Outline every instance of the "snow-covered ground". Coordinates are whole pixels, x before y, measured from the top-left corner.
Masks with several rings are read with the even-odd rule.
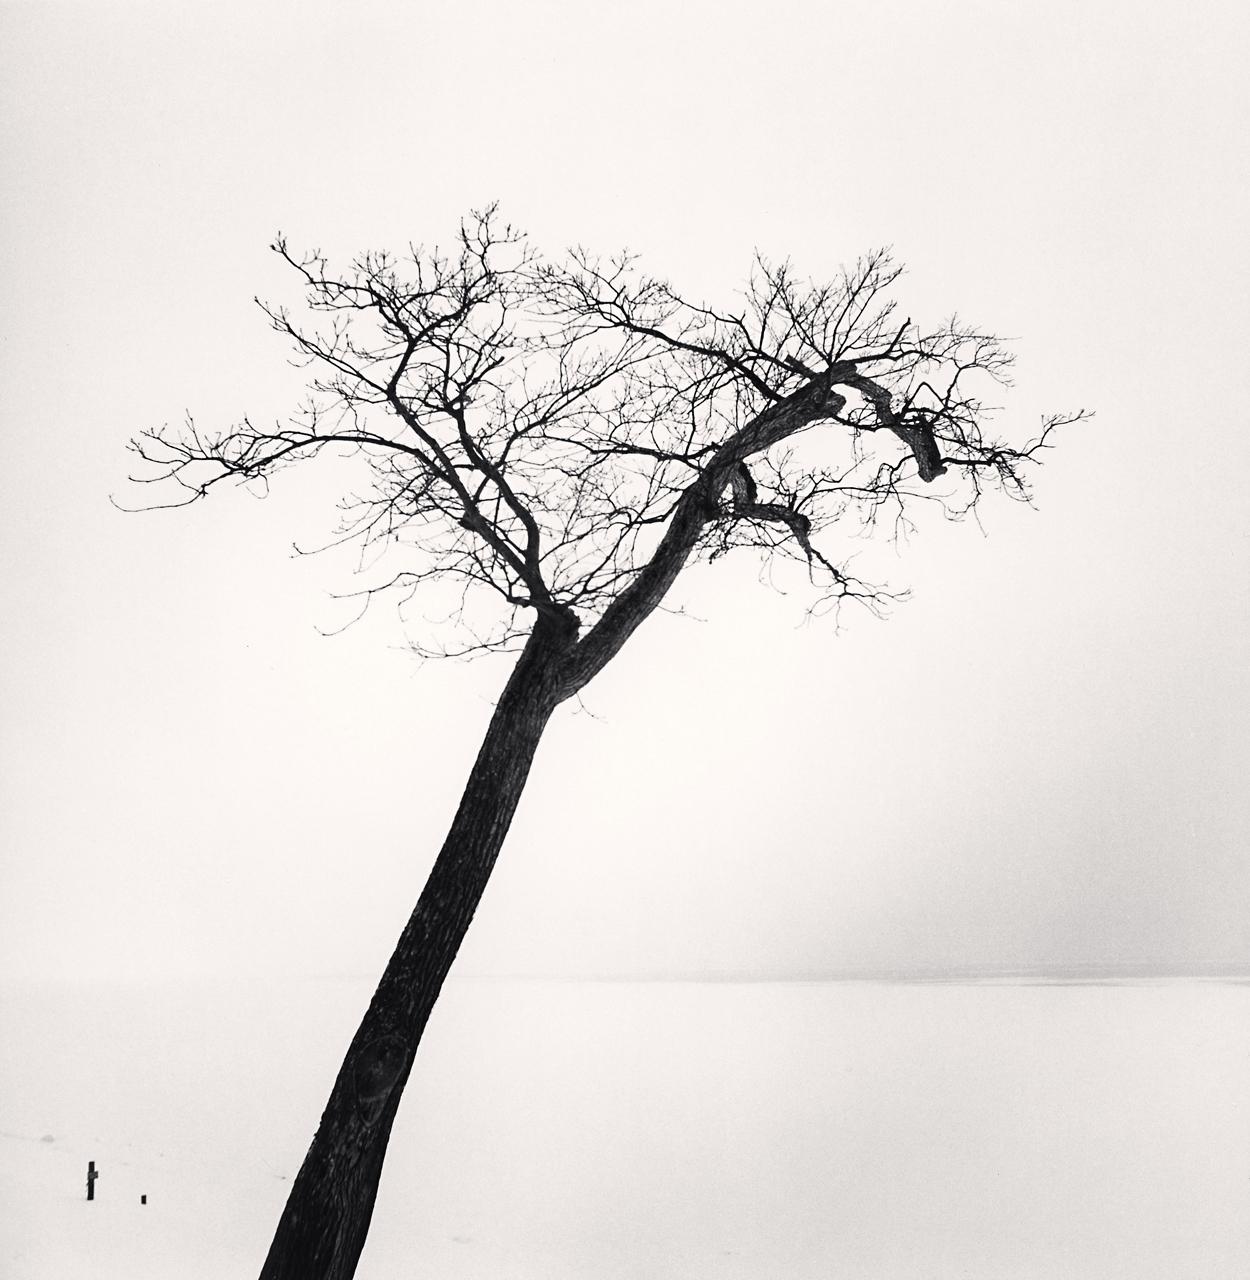
[[[1240,1280],[1250,1274],[1250,985],[1207,983],[1093,985],[720,984],[716,985],[451,981],[433,1020],[401,1111],[359,1280],[425,1276],[459,1280]],[[368,995],[369,982],[258,982],[251,985],[7,987],[0,995],[0,1273],[8,1280],[216,1280],[255,1274],[345,1044]],[[84,1200],[87,1160],[101,1170],[95,1203]]]

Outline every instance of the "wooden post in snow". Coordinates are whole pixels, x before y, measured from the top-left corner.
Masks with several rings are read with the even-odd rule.
[[[87,1200],[91,1201],[95,1199],[94,1190],[94,1184],[99,1175],[96,1169],[94,1161],[89,1161],[87,1176]]]

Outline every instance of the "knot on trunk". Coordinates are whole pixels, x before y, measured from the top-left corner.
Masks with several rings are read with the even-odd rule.
[[[399,1035],[389,1034],[372,1041],[362,1049],[353,1070],[353,1085],[357,1110],[362,1120],[371,1126],[379,1117],[389,1096],[408,1062],[409,1056],[406,1044]]]

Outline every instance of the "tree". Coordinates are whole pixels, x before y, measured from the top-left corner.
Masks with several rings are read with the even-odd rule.
[[[581,250],[546,258],[488,209],[463,221],[453,252],[368,253],[340,274],[318,253],[295,255],[281,238],[273,247],[300,277],[309,316],[260,304],[312,373],[308,402],[285,423],[204,433],[193,423],[145,432],[132,441],[146,480],[181,486],[173,505],[196,501],[224,482],[262,483],[285,467],[323,455],[354,457],[366,480],[343,501],[338,536],[372,549],[361,598],[455,586],[458,641],[435,652],[518,651],[443,846],[343,1062],[264,1263],[261,1280],[349,1280],[364,1245],[393,1119],[427,1020],[491,874],[548,720],[616,655],[690,562],[752,547],[765,563],[792,557],[812,584],[814,609],[851,599],[878,610],[892,594],[850,573],[845,540],[879,526],[910,527],[914,503],[932,500],[952,519],[971,511],[990,487],[1027,499],[1025,469],[1076,414],[1046,417],[1034,439],[1014,446],[987,434],[991,413],[979,395],[1006,381],[1012,357],[996,338],[953,320],[927,330],[898,312],[891,293],[901,270],[878,251],[821,286],[757,257],[739,305],[725,310],[689,302],[626,255],[602,259]]]

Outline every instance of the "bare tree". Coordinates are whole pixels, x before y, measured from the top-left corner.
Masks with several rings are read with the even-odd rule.
[[[1071,415],[1046,418],[1034,438],[1014,446],[987,434],[990,411],[979,397],[1006,380],[1012,358],[996,338],[953,320],[928,329],[899,313],[890,292],[901,271],[880,251],[820,285],[757,257],[740,304],[724,310],[689,302],[626,255],[601,259],[581,250],[546,258],[488,209],[464,221],[454,250],[365,255],[340,274],[319,254],[295,255],[281,238],[273,247],[301,278],[308,314],[263,308],[312,373],[308,402],[286,424],[203,433],[194,423],[142,433],[133,443],[146,481],[182,486],[171,505],[198,500],[222,482],[255,482],[321,454],[357,456],[368,481],[342,503],[339,536],[371,549],[362,595],[420,592],[433,582],[455,586],[458,639],[437,652],[518,651],[444,844],[345,1058],[267,1255],[261,1280],[349,1280],[365,1242],[392,1122],[426,1022],[488,881],[549,717],[603,668],[662,601],[685,564],[741,548],[797,560],[811,582],[813,608],[853,599],[874,610],[891,598],[886,588],[859,580],[847,569],[848,536],[908,524],[917,501],[935,502],[951,518],[970,511],[989,487],[1027,498],[1025,470]]]

